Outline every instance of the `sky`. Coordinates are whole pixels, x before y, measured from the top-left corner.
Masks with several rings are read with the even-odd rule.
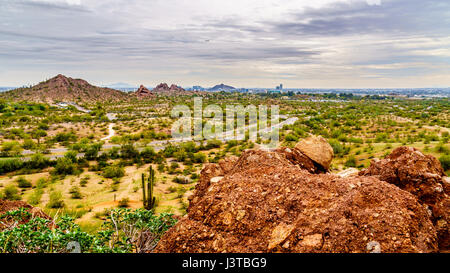
[[[174,83],[185,87],[199,85],[207,87],[222,83],[238,87],[274,87],[281,83],[288,88],[413,88],[450,86],[450,0],[226,0],[0,0],[0,86],[18,86],[34,84],[59,74],[84,79],[96,85],[105,85],[122,82],[134,85],[155,86],[161,82]]]

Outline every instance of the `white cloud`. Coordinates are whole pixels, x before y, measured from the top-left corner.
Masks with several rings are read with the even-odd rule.
[[[381,5],[381,0],[366,0],[369,5]]]
[[[0,0],[0,85],[23,84],[23,74],[35,82],[59,73],[85,78],[96,83],[120,82],[142,83],[153,85],[165,81],[188,85],[197,84],[212,85],[220,81],[239,86],[272,86],[282,80],[291,86],[330,87],[387,85],[397,81],[402,85],[405,81],[405,72],[418,79],[427,79],[447,79],[443,77],[430,77],[429,72],[443,75],[449,72],[449,24],[445,21],[448,4],[443,0],[429,0],[435,4],[420,0],[322,0],[312,1],[290,0],[200,0],[191,1],[169,0],[25,0],[18,1]]]
[[[54,4],[59,4],[76,5],[81,5],[81,0],[30,0],[33,2],[47,3]]]

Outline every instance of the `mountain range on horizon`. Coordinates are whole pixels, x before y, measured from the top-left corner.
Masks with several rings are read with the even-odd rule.
[[[93,85],[82,79],[76,79],[60,74],[50,79],[42,82],[33,86],[16,88],[6,87],[0,87],[0,98],[18,101],[28,101],[49,103],[53,103],[61,101],[70,102],[85,102],[89,103],[126,100],[138,97],[138,98],[151,97],[150,95],[173,95],[182,94],[191,95],[196,93],[192,91],[187,91],[181,87],[175,84],[170,85],[162,83],[153,88],[149,88],[152,92],[137,92],[139,88],[124,82],[120,82],[103,87]],[[437,95],[446,97],[450,95],[450,88],[422,88],[412,89],[408,88],[402,89],[385,88],[371,89],[317,89],[303,88],[299,89],[291,88],[288,90],[316,93],[347,93],[388,95],[392,94],[415,95],[423,95],[432,96]],[[237,90],[235,87],[221,83],[211,88],[204,89],[205,91],[214,92],[231,92]]]

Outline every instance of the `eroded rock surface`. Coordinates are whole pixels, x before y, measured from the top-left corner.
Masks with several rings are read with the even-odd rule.
[[[292,150],[258,151],[252,150],[244,152],[240,158],[229,159],[227,163],[207,165],[202,172],[200,180],[192,197],[187,215],[165,234],[159,243],[156,252],[298,252],[434,252],[438,251],[436,230],[425,207],[419,203],[414,195],[375,177],[352,177],[342,178],[332,174],[316,174],[305,164],[296,164],[292,156]],[[329,158],[314,159],[324,167],[329,166]]]
[[[137,91],[134,93],[139,97],[151,96],[155,94],[154,93],[144,86],[142,84]]]
[[[439,245],[441,250],[450,250],[450,236],[449,232],[450,216],[450,188],[441,165],[439,161],[434,157],[430,155],[425,155],[416,149],[411,147],[399,147],[383,160],[373,160],[369,168],[360,172],[361,176],[374,176],[382,180],[395,185],[402,189],[411,193],[417,197],[419,202],[427,206],[432,216],[432,220],[436,227],[439,239]]]

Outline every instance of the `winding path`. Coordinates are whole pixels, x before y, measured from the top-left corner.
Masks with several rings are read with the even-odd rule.
[[[115,136],[115,130],[113,128],[115,125],[115,123],[110,123],[109,126],[109,135],[101,139],[101,141],[109,140],[110,139]]]

